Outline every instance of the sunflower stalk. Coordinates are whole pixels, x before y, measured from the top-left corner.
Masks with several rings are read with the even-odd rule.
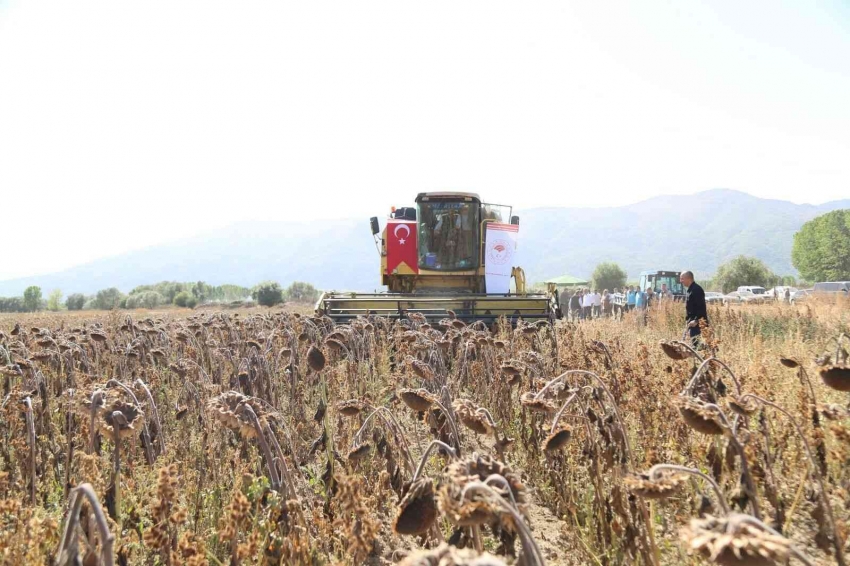
[[[84,500],[87,500],[92,511],[99,536],[101,548],[100,559],[103,566],[114,566],[114,537],[110,532],[106,516],[100,503],[91,485],[87,483],[83,483],[71,491],[71,500],[65,520],[65,526],[56,557],[56,566],[69,566],[79,563],[76,531],[79,525],[79,517]]]
[[[753,399],[760,403],[776,410],[785,416],[791,423],[805,450],[810,469],[818,483],[825,513],[832,531],[836,562],[840,566],[846,566],[846,562],[842,546],[842,541],[829,499],[824,480],[822,475],[816,464],[817,461],[809,443],[797,421],[788,411],[779,405],[768,400],[753,394],[748,394],[743,397]]]

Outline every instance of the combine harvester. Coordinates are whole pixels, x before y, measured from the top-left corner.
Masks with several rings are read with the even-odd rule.
[[[371,219],[371,228],[380,256],[381,283],[389,290],[385,293],[328,292],[322,295],[315,309],[338,322],[346,322],[359,316],[372,315],[397,319],[419,312],[431,322],[453,317],[468,323],[481,320],[489,324],[504,316],[514,325],[519,321],[553,321],[560,312],[557,295],[553,288],[544,293],[527,293],[523,269],[513,264],[520,221],[509,206],[482,203],[477,194],[457,192],[419,193],[415,200],[416,208],[394,208],[382,231],[376,216]]]

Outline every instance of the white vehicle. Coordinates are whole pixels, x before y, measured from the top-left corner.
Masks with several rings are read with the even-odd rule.
[[[705,292],[705,299],[707,304],[716,303],[723,303],[724,299],[724,295],[719,292]]]
[[[813,290],[811,289],[802,289],[792,293],[790,300],[791,304],[797,304],[805,300],[812,294]]]
[[[738,290],[740,291],[735,291],[728,294],[723,297],[723,304],[727,305],[732,304],[759,304],[765,302],[765,298],[764,294],[757,294],[747,290]]]
[[[785,300],[786,292],[787,290],[791,296],[798,291],[798,288],[790,286],[778,286],[770,288],[766,291],[765,296],[770,299]]]
[[[768,292],[764,287],[758,286],[741,286],[737,288],[737,292],[747,292],[751,293],[755,295],[764,295]]]

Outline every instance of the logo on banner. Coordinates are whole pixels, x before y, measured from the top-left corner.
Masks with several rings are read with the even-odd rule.
[[[496,239],[491,246],[489,246],[488,256],[487,258],[489,263],[499,265],[503,265],[511,261],[513,254],[513,244],[503,239]]]

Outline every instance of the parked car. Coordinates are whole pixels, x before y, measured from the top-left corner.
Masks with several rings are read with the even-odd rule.
[[[791,304],[796,304],[805,300],[812,294],[813,290],[811,289],[802,289],[792,293],[790,300]]]
[[[765,296],[762,294],[756,294],[747,290],[738,290],[740,291],[735,291],[728,294],[723,297],[723,304],[727,305],[734,304],[760,304],[765,302]]]
[[[850,281],[838,281],[836,282],[825,282],[815,283],[812,291],[816,294],[827,294],[831,295],[842,294],[847,297],[850,292]]]
[[[785,300],[785,296],[786,290],[792,295],[799,289],[792,286],[777,286],[771,288],[766,291],[765,296],[770,299],[775,300]]]
[[[768,292],[764,287],[758,286],[739,286],[736,292],[747,292],[751,293],[755,295],[764,295]]]
[[[719,292],[705,292],[705,299],[707,304],[716,303],[723,303],[724,299],[724,295]]]

